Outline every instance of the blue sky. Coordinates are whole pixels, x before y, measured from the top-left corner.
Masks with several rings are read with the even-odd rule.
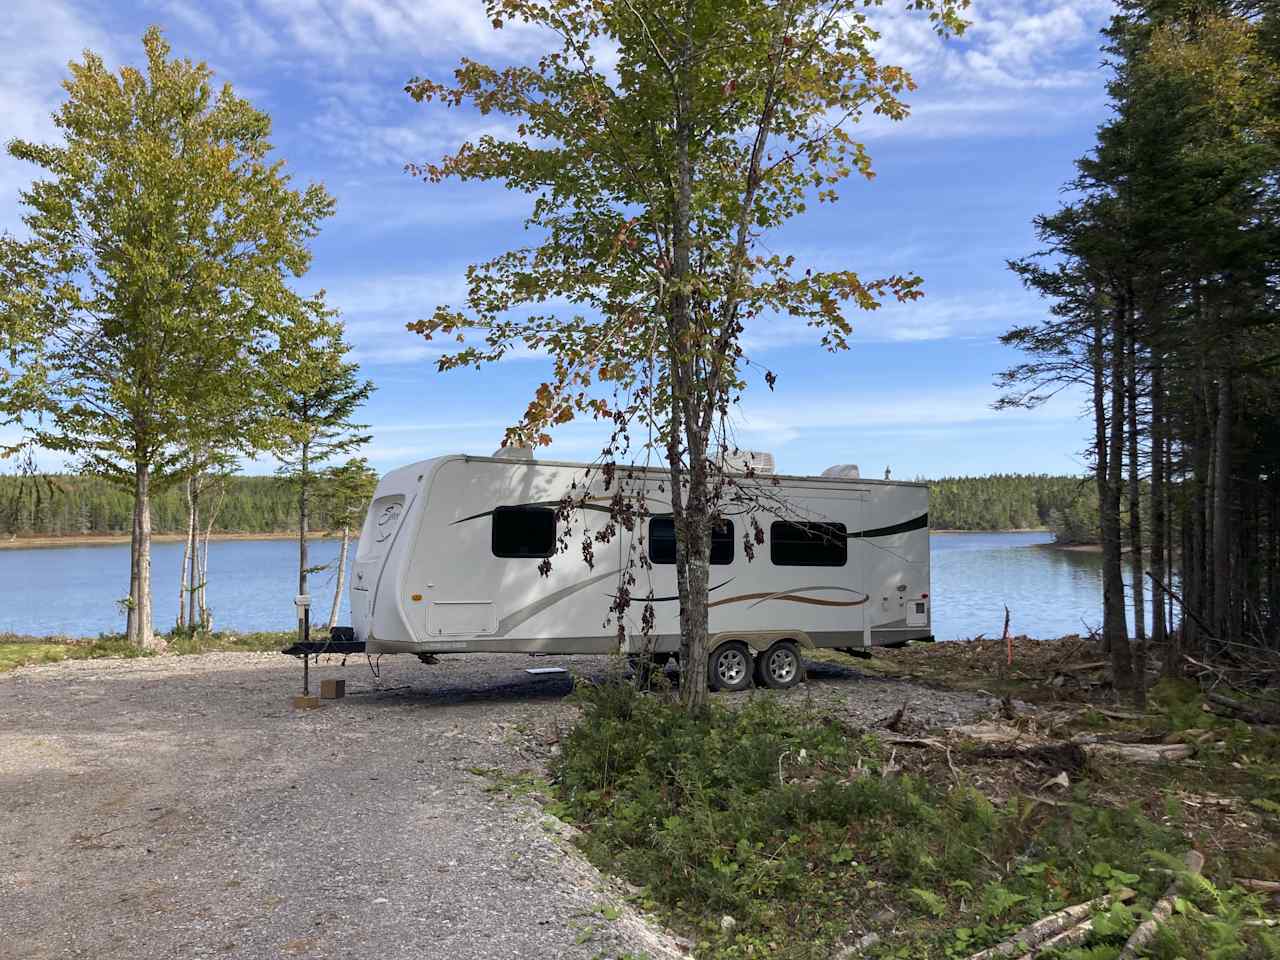
[[[860,463],[865,475],[880,476],[887,464],[898,478],[1007,471],[1079,472],[1087,428],[1076,397],[1062,397],[1035,412],[992,412],[992,374],[1019,359],[995,340],[1004,329],[1042,316],[1045,304],[1022,290],[1003,262],[1034,249],[1030,218],[1057,206],[1074,157],[1087,150],[1106,110],[1096,34],[1112,12],[1109,0],[975,0],[965,37],[942,42],[892,0],[882,13],[882,58],[909,67],[919,85],[908,121],[859,127],[879,174],[873,182],[849,181],[838,205],[817,207],[768,243],[815,264],[853,268],[866,277],[915,271],[925,278],[925,299],[854,317],[855,337],[847,354],[825,355],[794,325],[775,320],[750,331],[750,355],[780,376],[774,394],[758,383],[745,398],[735,426],[742,445],[773,452],[781,472],[816,472],[833,463]],[[0,23],[0,137],[53,138],[49,114],[59,101],[66,62],[88,46],[115,66],[140,60],[140,36],[149,23],[163,26],[176,54],[207,61],[219,77],[273,117],[277,149],[299,181],[321,180],[337,200],[337,214],[324,227],[304,289],[324,288],[344,318],[364,373],[379,387],[364,416],[372,426],[371,462],[383,469],[444,452],[490,453],[544,375],[544,360],[516,359],[480,372],[436,373],[433,348],[402,327],[461,295],[465,266],[518,244],[528,201],[494,186],[420,183],[403,172],[404,162],[429,160],[494,122],[411,102],[402,87],[414,74],[444,76],[461,55],[499,63],[536,54],[541,38],[522,29],[491,30],[481,4],[459,0],[148,0],[101,2],[9,0]],[[7,157],[0,159],[0,229],[20,231],[16,195],[35,172]],[[570,425],[557,432],[550,456],[589,460],[603,438],[593,424]],[[246,466],[250,473],[270,470],[266,462]]]

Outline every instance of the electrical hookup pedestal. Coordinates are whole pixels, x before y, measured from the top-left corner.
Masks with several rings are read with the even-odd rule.
[[[293,697],[291,701],[293,707],[301,709],[314,709],[320,707],[320,697],[311,694],[309,687],[309,657],[308,653],[303,653],[303,686],[302,693]],[[306,594],[299,594],[293,599],[300,618],[300,629],[299,644],[306,644],[310,638],[310,621],[309,617],[310,597]]]

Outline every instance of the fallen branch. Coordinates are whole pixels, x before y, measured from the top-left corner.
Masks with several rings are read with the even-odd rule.
[[[1253,891],[1267,893],[1280,893],[1280,881],[1275,881],[1247,878],[1235,878],[1233,882],[1237,885]]]
[[[1144,713],[1139,713],[1110,708],[1108,707],[1099,706],[1092,708],[1095,712],[1111,719],[1132,720],[1144,720],[1153,718],[1156,715]]]
[[[1108,742],[1083,744],[1082,749],[1090,756],[1100,756],[1106,758],[1148,763],[1167,762],[1189,759],[1195,751],[1190,744],[1133,744]]]
[[[1248,704],[1222,694],[1211,692],[1205,692],[1205,699],[1210,703],[1238,714],[1240,718],[1248,722],[1266,724],[1280,722],[1280,711],[1274,713],[1267,710],[1263,704]]]
[[[1182,878],[1176,877],[1167,888],[1164,895],[1154,906],[1149,919],[1140,924],[1125,944],[1119,955],[1118,960],[1134,960],[1138,954],[1153,938],[1160,924],[1166,921],[1172,915],[1175,898]],[[1199,875],[1204,865],[1204,857],[1197,850],[1189,850],[1184,859],[1187,872],[1193,875]]]
[[[1003,957],[1011,957],[1030,950],[1066,929],[1089,917],[1097,910],[1104,909],[1117,901],[1123,902],[1132,899],[1135,894],[1131,889],[1123,888],[1114,893],[1087,902],[1064,908],[1031,924],[1001,943],[972,955],[968,960],[992,960]]]
[[[1086,766],[1086,753],[1079,745],[1068,742],[1051,742],[1037,744],[1013,745],[1005,747],[993,746],[985,747],[971,752],[970,756],[976,759],[989,760],[1025,760],[1044,766],[1079,774]]]
[[[946,744],[942,741],[935,738],[923,737],[912,737],[876,731],[874,735],[883,742],[891,744],[918,747],[925,747],[942,750],[946,750]]]
[[[1108,661],[1095,661],[1085,663],[1070,665],[1065,665],[1055,668],[1054,673],[1067,674],[1087,671],[1105,668],[1110,665]],[[1100,709],[1099,712],[1105,712]]]
[[[1209,639],[1217,641],[1214,631],[1193,611],[1188,607],[1182,597],[1150,572],[1146,570],[1146,575],[1163,591],[1178,603],[1184,614],[1196,622],[1204,632]]]
[[[1050,938],[1021,956],[1018,960],[1034,960],[1046,952],[1075,946],[1084,942],[1091,935],[1093,928],[1093,919],[1087,919],[1081,923],[1062,932]]]

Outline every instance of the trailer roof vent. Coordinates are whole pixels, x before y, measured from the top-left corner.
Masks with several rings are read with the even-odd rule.
[[[494,451],[493,458],[508,460],[533,460],[533,454],[532,448],[520,446],[503,446]]]
[[[831,478],[860,479],[860,473],[858,465],[854,464],[842,464],[829,467],[823,471],[822,476]]]
[[[757,474],[773,474],[775,470],[775,463],[773,455],[768,452],[744,450],[726,450],[722,452],[721,461],[725,470],[729,472],[744,473],[750,468]]]

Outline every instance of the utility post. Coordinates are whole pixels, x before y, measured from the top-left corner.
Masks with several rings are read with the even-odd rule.
[[[293,599],[299,616],[299,643],[303,645],[303,690],[301,695],[293,698],[294,707],[315,707],[319,705],[319,699],[311,695],[309,689],[309,661],[310,655],[306,650],[305,644],[309,641],[309,618],[310,598],[309,594],[299,594]]]

